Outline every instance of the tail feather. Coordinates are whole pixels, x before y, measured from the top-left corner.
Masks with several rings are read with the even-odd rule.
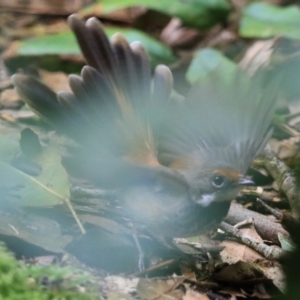
[[[170,69],[163,65],[158,65],[155,70],[153,80],[153,101],[158,102],[162,102],[166,100],[164,99],[169,99],[172,90],[173,84],[173,78]]]
[[[87,64],[102,72],[105,76],[109,77],[111,75],[109,70],[113,70],[114,63],[115,59],[112,55],[111,48],[110,44],[104,32],[102,24],[95,18],[92,18],[87,21],[86,24],[76,15],[71,15],[68,19],[69,26],[74,32],[83,55],[87,62]]]
[[[72,119],[64,109],[62,109],[57,99],[56,93],[39,81],[33,77],[19,74],[17,74],[12,76],[12,81],[15,87],[17,92],[24,101],[40,116],[49,124],[53,126],[58,126],[63,127],[68,121],[72,123]]]
[[[113,36],[111,44],[103,31],[103,25],[95,18],[88,19],[86,23],[77,16],[73,15],[68,18],[69,25],[74,32],[80,47],[88,65],[82,69],[81,76],[75,75],[69,75],[69,83],[72,93],[61,92],[57,95],[34,78],[17,74],[14,81],[17,91],[32,108],[50,124],[70,136],[85,148],[94,149],[95,154],[105,147],[107,152],[114,151],[121,153],[129,160],[137,160],[144,163],[156,164],[156,142],[154,136],[163,115],[162,111],[166,109],[166,105],[172,89],[172,74],[166,66],[158,66],[152,78],[150,63],[146,52],[139,42],[135,42],[130,45],[120,33]]]
[[[92,101],[96,99],[98,108],[101,101],[105,108],[101,107],[101,111],[97,111],[102,121],[112,119],[112,113],[123,125],[119,130],[120,134],[126,137],[125,141],[121,142],[127,149],[127,156],[128,160],[135,160],[137,156],[139,161],[152,162],[156,154],[156,141],[158,134],[158,129],[164,115],[172,88],[173,81],[171,71],[165,66],[158,66],[154,74],[152,83],[151,69],[147,53],[139,42],[128,43],[122,35],[118,33],[113,36],[111,44],[104,33],[101,23],[95,18],[91,18],[85,23],[73,14],[69,19],[69,23],[75,34],[83,54],[89,66],[84,68],[81,75],[83,79],[84,87],[78,79],[70,79],[70,85],[77,98],[82,98],[86,97]],[[86,94],[88,90],[90,97]],[[101,123],[102,128],[106,127]]]
[[[134,97],[135,105],[139,105],[139,103],[138,99],[144,99],[150,96],[151,94],[151,87],[149,83],[150,82],[151,84],[151,69],[149,63],[149,59],[147,54],[145,50],[140,42],[134,42],[130,44],[130,48],[133,55],[135,59],[134,61],[135,61],[134,67],[136,71],[135,73],[136,73],[135,81],[132,81],[131,86],[131,88],[134,92],[136,83],[140,86],[139,93]],[[170,94],[165,98],[165,99],[169,99]],[[152,102],[148,101],[147,101],[148,106]]]
[[[90,66],[85,66],[82,70],[81,75],[84,83],[89,93],[91,100],[94,104],[94,106],[97,112],[103,115],[103,117],[117,115],[120,119],[121,113],[121,109],[117,102],[114,99],[114,97],[109,85],[103,75],[93,68],[89,67]],[[102,102],[105,109],[103,109],[96,101]]]

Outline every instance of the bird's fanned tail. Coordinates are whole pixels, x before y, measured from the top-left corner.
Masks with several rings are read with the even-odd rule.
[[[40,82],[32,77],[24,75],[14,75],[13,81],[17,91],[29,106],[50,124],[76,141],[95,157],[103,156],[104,152],[124,157],[128,160],[151,165],[157,165],[156,150],[156,135],[159,131],[159,126],[172,89],[172,74],[166,66],[157,66],[152,77],[148,56],[140,43],[136,42],[129,45],[122,35],[116,34],[110,43],[105,34],[102,24],[95,18],[91,18],[85,24],[77,15],[73,15],[68,18],[69,24],[75,34],[80,47],[88,65],[82,69],[81,76],[69,75],[69,82],[72,92],[59,92],[57,96]]]

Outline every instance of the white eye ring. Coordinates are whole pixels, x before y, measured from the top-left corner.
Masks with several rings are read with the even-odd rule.
[[[224,186],[225,182],[225,178],[223,176],[219,175],[215,175],[214,177],[213,175],[212,182],[211,180],[212,185],[216,187],[216,188],[220,188]]]

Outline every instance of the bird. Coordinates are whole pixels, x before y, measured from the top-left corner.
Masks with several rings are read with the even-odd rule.
[[[12,81],[19,96],[44,120],[56,129],[60,133],[72,139],[78,146],[69,150],[68,155],[62,156],[62,162],[70,176],[78,176],[84,178],[94,186],[116,191],[119,211],[123,216],[131,220],[136,227],[146,231],[151,235],[169,239],[199,235],[217,227],[229,210],[231,200],[236,196],[243,186],[255,184],[252,180],[246,177],[246,172],[254,158],[260,153],[267,143],[272,133],[271,121],[276,107],[276,84],[263,85],[260,75],[250,78],[240,70],[236,70],[232,77],[224,80],[217,71],[208,76],[208,80],[201,81],[193,86],[184,99],[172,98],[173,82],[172,72],[166,65],[158,65],[152,73],[147,53],[139,41],[129,44],[119,32],[113,36],[110,42],[105,33],[102,23],[94,17],[84,21],[77,14],[68,17],[68,23],[75,35],[86,62],[80,75],[69,75],[69,84],[72,91],[55,93],[36,78],[22,74],[14,74]]]

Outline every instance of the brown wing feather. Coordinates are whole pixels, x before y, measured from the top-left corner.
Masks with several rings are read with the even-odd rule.
[[[164,165],[182,169],[196,168],[207,163],[217,168],[223,165],[239,171],[244,174],[252,160],[265,146],[271,134],[270,124],[275,110],[277,97],[276,92],[277,78],[267,86],[263,86],[264,81],[261,75],[252,79],[248,78],[246,74],[237,69],[231,78],[222,78],[215,71],[208,75],[208,80],[201,82],[191,90],[186,100],[174,109],[166,123],[165,130],[162,131],[162,137],[159,147],[159,161]]]

